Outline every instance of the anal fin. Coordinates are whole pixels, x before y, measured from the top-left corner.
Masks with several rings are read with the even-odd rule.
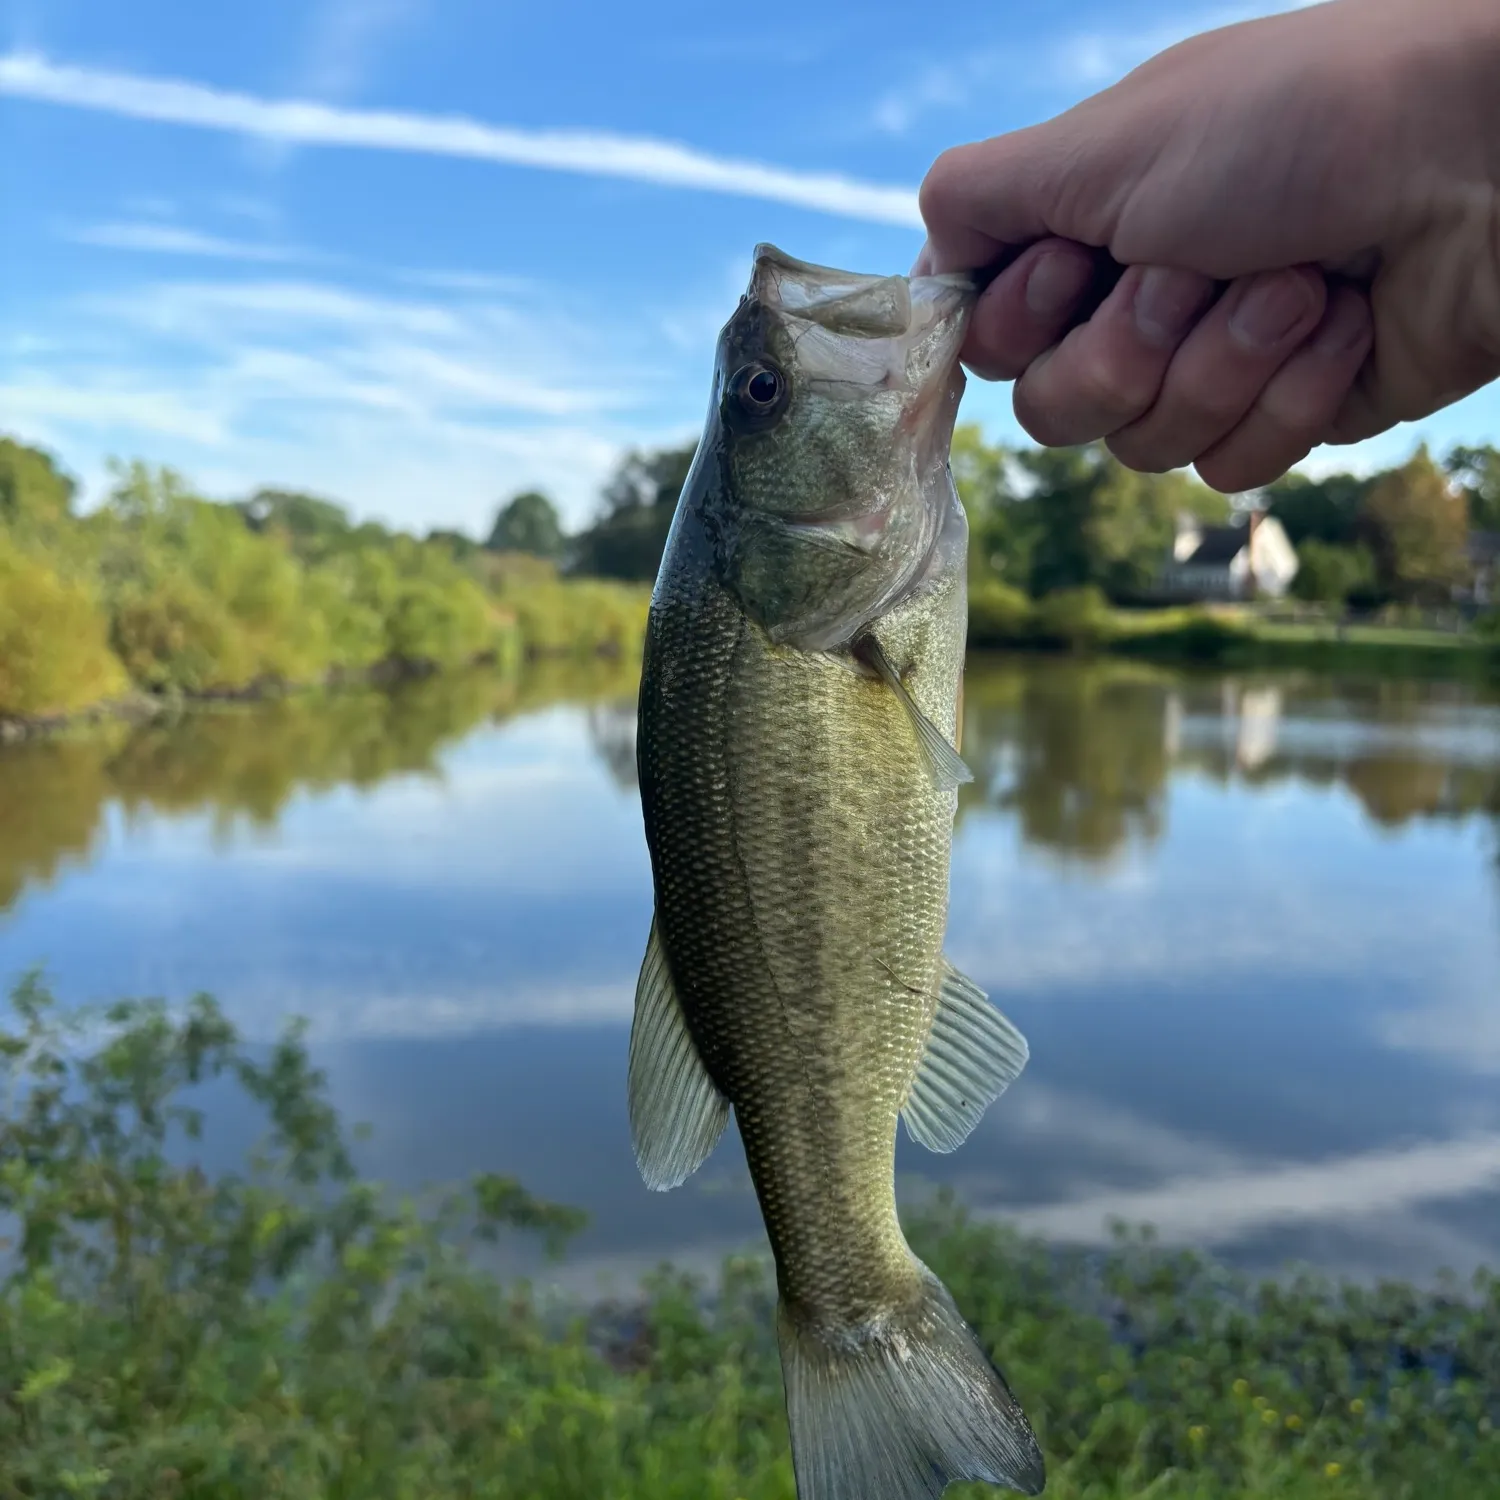
[[[644,1182],[653,1190],[664,1191],[682,1184],[707,1158],[726,1127],[731,1106],[712,1081],[689,1032],[653,917],[646,952],[638,980],[628,1062],[628,1107],[635,1155]]]
[[[976,984],[944,958],[938,1005],[927,1044],[901,1115],[911,1138],[934,1152],[951,1152],[964,1142],[988,1108],[1021,1073],[1029,1057],[1029,1047],[1020,1032],[991,1002]]]

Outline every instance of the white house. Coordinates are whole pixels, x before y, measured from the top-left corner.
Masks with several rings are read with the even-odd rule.
[[[1296,552],[1277,519],[1260,511],[1251,511],[1242,524],[1206,526],[1196,517],[1185,513],[1179,516],[1171,555],[1164,564],[1158,582],[1160,592],[1174,598],[1238,600],[1259,597],[1284,597],[1299,568]]]

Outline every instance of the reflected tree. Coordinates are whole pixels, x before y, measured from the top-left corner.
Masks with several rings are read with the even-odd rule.
[[[127,816],[208,814],[221,841],[245,827],[274,828],[295,795],[347,786],[368,790],[397,775],[440,776],[442,751],[477,728],[560,702],[616,704],[633,689],[634,664],[598,662],[539,664],[518,677],[480,671],[444,673],[398,683],[385,690],[363,688],[324,694],[294,696],[262,704],[201,708],[132,728],[117,723],[91,732],[0,748],[0,911],[93,855],[109,807],[119,807]]]
[[[1093,862],[1110,859],[1133,840],[1152,844],[1162,833],[1164,793],[1171,765],[1167,735],[1168,678],[1113,664],[1049,662],[1018,667],[980,668],[972,673],[965,688],[965,756],[976,772],[976,786],[967,790],[961,811],[972,812],[978,804],[1016,812],[1025,841],[1063,855]]]
[[[591,745],[617,786],[631,790],[638,786],[636,750],[637,705],[634,699],[595,705],[588,710],[588,729]]]

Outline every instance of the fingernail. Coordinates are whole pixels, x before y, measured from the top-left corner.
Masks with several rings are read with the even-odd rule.
[[[1348,293],[1341,297],[1329,313],[1314,342],[1314,348],[1321,355],[1331,358],[1346,355],[1368,340],[1372,328],[1370,315],[1362,298],[1356,294]]]
[[[1314,304],[1315,288],[1306,276],[1285,271],[1262,274],[1248,283],[1230,317],[1229,326],[1233,334],[1246,346],[1258,350],[1272,348],[1286,338],[1297,325],[1304,320]]]
[[[1050,251],[1040,255],[1027,278],[1025,290],[1026,305],[1030,312],[1040,318],[1054,317],[1072,308],[1083,295],[1093,275],[1092,265],[1082,256],[1061,251]]]
[[[1172,345],[1178,342],[1193,324],[1206,303],[1211,288],[1206,279],[1193,273],[1162,267],[1148,267],[1142,271],[1137,284],[1132,306],[1137,329],[1146,340],[1159,345]]]

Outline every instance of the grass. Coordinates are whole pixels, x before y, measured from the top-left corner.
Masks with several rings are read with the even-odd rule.
[[[627,1302],[585,1307],[485,1273],[479,1255],[500,1234],[542,1235],[559,1254],[581,1219],[504,1178],[486,1176],[419,1209],[356,1177],[343,1129],[295,1029],[268,1050],[247,1049],[208,998],[171,1012],[159,1002],[125,1002],[106,1011],[63,1015],[35,978],[17,987],[0,1028],[0,1216],[11,1238],[0,1286],[0,1497],[407,1500],[453,1496],[572,1500],[793,1500],[766,1275],[756,1260],[730,1260],[711,1286],[664,1268]],[[1101,1257],[1067,1256],[972,1219],[941,1197],[909,1221],[913,1242],[948,1283],[1032,1415],[1048,1451],[1054,1500],[1439,1500],[1500,1494],[1500,1442],[1493,1431],[1500,1380],[1500,1283],[1483,1276],[1467,1289],[1347,1288],[1305,1279],[1252,1288],[1196,1256],[1168,1254],[1139,1236]],[[242,1088],[265,1113],[266,1145],[242,1172],[210,1178],[192,1165],[195,1093],[213,1079]]]
[[[1283,620],[1243,606],[1181,606],[1135,609],[1112,608],[1096,589],[1066,590],[1034,602],[1004,585],[988,582],[971,590],[970,645],[977,649],[1033,649],[1120,654],[1167,663],[1208,664],[1226,668],[1284,668],[1404,676],[1500,678],[1500,643],[1492,635],[1363,623],[1344,626],[1318,619]]]

